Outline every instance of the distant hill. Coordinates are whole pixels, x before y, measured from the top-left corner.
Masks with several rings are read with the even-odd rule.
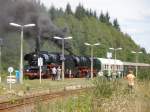
[[[57,52],[61,52],[61,41],[56,40],[51,37],[58,36],[64,37],[68,36],[72,36],[74,38],[71,40],[66,40],[65,45],[65,49],[66,49],[65,53],[69,54],[80,55],[90,55],[90,48],[84,45],[85,42],[92,43],[100,42],[102,45],[94,47],[94,56],[106,58],[106,54],[109,50],[110,47],[122,47],[123,49],[117,52],[117,58],[126,61],[135,61],[135,56],[130,52],[133,50],[142,50],[143,54],[139,55],[139,61],[142,62],[150,63],[150,55],[146,53],[145,49],[138,46],[131,38],[128,34],[122,33],[116,18],[111,24],[110,20],[109,13],[103,14],[102,12],[99,17],[95,11],[85,9],[80,3],[75,12],[72,12],[71,7],[69,4],[66,6],[66,10],[64,12],[61,8],[57,9],[53,6],[48,10],[40,3],[34,0],[29,1],[23,0],[18,0],[14,1],[6,0],[5,1],[1,1],[0,5],[3,10],[0,10],[0,21],[4,24],[0,24],[0,32],[1,36],[4,40],[2,50],[2,68],[7,71],[8,66],[12,66],[16,69],[20,68],[19,67],[20,55],[20,29],[10,26],[8,22],[15,22],[20,24],[35,23],[37,27],[33,28],[24,30],[24,54],[34,51],[37,47],[36,41],[38,40],[38,37],[40,37],[40,50],[45,50],[50,52],[53,51]]]

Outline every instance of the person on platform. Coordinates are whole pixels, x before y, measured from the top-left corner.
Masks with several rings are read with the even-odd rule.
[[[56,79],[56,75],[57,71],[56,67],[53,67],[52,70],[52,80],[55,80]]]
[[[60,80],[61,72],[61,70],[60,65],[57,69],[57,80]]]
[[[133,75],[133,71],[131,70],[130,69],[126,77],[126,78],[128,81],[128,85],[130,93],[131,92],[133,91],[134,85],[135,76]]]

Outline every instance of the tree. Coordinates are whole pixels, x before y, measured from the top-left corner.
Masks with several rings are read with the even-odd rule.
[[[93,15],[96,19],[97,18],[97,14],[95,10]]]
[[[146,54],[147,53],[145,49],[146,48],[141,48],[142,53]]]
[[[57,11],[54,6],[50,6],[52,7],[49,9],[50,16],[52,21],[53,20],[56,18],[56,11]]]
[[[76,9],[75,13],[75,17],[79,19],[79,20],[86,16],[86,11],[82,5],[80,4],[79,4]]]
[[[117,29],[119,32],[120,30],[120,26],[117,19],[114,19],[113,23],[113,27]]]
[[[109,25],[111,25],[109,13],[107,12],[105,16],[105,20],[107,20],[105,22]]]
[[[66,7],[65,13],[69,15],[69,14],[73,14],[71,7],[72,6],[68,3]]]
[[[99,20],[104,23],[106,22],[105,17],[102,11],[99,18]]]

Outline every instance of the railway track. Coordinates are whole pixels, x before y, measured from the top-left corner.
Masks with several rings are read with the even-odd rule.
[[[33,104],[38,101],[45,101],[50,100],[56,98],[62,97],[70,95],[78,94],[85,91],[89,90],[91,88],[80,88],[82,89],[70,90],[65,90],[60,92],[56,92],[50,93],[39,95],[31,96],[18,99],[12,100],[14,101],[9,101],[0,103],[0,112],[6,110],[13,108],[15,108],[25,105],[29,104]]]

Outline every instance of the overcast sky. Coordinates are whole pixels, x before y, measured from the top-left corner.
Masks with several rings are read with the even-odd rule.
[[[60,7],[65,8],[66,4],[69,3],[70,3],[71,6],[73,11],[74,11],[76,6],[80,3],[86,8],[91,8],[92,10],[96,10],[98,14],[102,11],[104,12],[104,13],[108,11],[110,15],[111,19],[117,18],[118,20],[122,31],[128,33],[136,43],[142,47],[146,48],[147,52],[150,52],[150,12],[150,0],[41,0],[48,9],[52,4],[59,9]]]

